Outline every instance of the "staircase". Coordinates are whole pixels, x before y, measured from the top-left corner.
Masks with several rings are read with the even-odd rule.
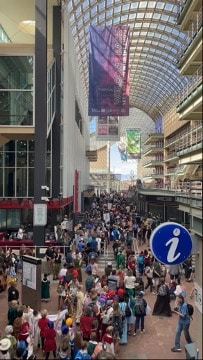
[[[108,249],[105,249],[107,250],[103,253],[105,254],[100,254],[100,256],[98,258],[98,268],[100,272],[104,273],[105,267],[107,266],[108,262],[111,262],[112,264],[113,269],[116,269],[116,262],[114,256],[113,250],[108,251]]]

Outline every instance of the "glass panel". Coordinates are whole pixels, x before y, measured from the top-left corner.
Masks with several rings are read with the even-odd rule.
[[[17,209],[11,209],[7,210],[7,228],[10,229],[15,229],[17,230],[20,226],[21,225],[20,222],[20,214],[21,210]]]
[[[0,151],[0,167],[3,167],[3,153],[4,152]],[[1,169],[0,172],[2,171]]]
[[[0,197],[3,197],[3,169],[0,169]]]
[[[27,195],[27,168],[23,169],[24,168],[18,168],[16,172],[16,196],[19,197],[26,197]]]
[[[9,141],[9,142],[5,144],[5,151],[15,151],[15,141],[11,140],[13,141]]]
[[[2,229],[2,230],[6,229],[6,209],[0,209],[0,229]]]
[[[1,103],[0,114],[0,125],[33,125],[33,96],[32,92],[24,91],[5,91],[0,90],[0,99]]]
[[[32,89],[33,83],[33,57],[29,56],[1,56],[0,59],[0,87],[6,89]]]
[[[5,166],[7,167],[11,167],[15,166],[15,152],[6,152],[5,155]]]
[[[15,195],[15,168],[5,168],[5,197],[14,197]]]
[[[29,156],[28,162],[28,166],[30,167],[34,167],[34,152],[30,152],[28,156]]]
[[[29,141],[29,151],[34,151],[34,140],[30,140],[32,141]]]
[[[28,192],[28,197],[33,197],[34,195],[34,168],[29,168],[28,171],[28,182],[29,184],[28,188],[29,194]]]
[[[27,151],[27,141],[17,141],[17,151]]]
[[[17,166],[20,167],[27,167],[27,152],[17,152]]]

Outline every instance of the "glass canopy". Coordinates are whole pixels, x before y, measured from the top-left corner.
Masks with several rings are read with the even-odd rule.
[[[178,12],[179,1],[142,1],[108,0],[103,1],[91,0],[67,0],[64,5],[68,7],[70,15],[70,20],[75,42],[75,47],[82,78],[87,95],[88,93],[88,64],[89,42],[89,26],[92,25],[126,25],[130,26],[130,62],[129,66],[130,74],[130,108],[134,107],[143,110],[154,120],[165,113],[177,99],[177,95],[184,86],[188,82],[188,78],[180,76],[176,65],[179,55],[180,49],[185,45],[187,34],[180,32],[176,20]]]

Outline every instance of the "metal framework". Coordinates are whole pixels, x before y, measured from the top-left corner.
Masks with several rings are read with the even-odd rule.
[[[180,50],[187,42],[187,35],[179,31],[176,21],[178,15],[180,2],[178,0],[168,1],[142,1],[108,0],[101,1],[93,0],[65,0],[62,6],[67,6],[70,14],[70,20],[74,38],[77,57],[86,94],[88,97],[88,63],[89,41],[89,25],[129,25],[131,30],[130,39],[130,107],[141,109],[146,113],[154,120],[168,110],[174,102],[174,98],[188,82],[188,78],[179,76],[179,72],[176,65]]]

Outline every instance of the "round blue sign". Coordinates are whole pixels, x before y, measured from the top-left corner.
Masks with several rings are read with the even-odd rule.
[[[184,262],[188,257],[191,253],[192,247],[192,239],[190,234],[187,229],[183,226],[177,223],[173,222],[167,222],[161,224],[157,227],[155,229],[152,234],[150,238],[150,244],[151,250],[156,259],[160,262],[167,265],[180,264]]]

